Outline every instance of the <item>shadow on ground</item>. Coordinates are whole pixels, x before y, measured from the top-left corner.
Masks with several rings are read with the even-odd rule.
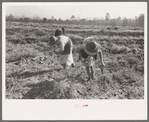
[[[49,81],[47,80],[40,83],[34,84],[29,84],[28,87],[32,88],[25,94],[24,95],[22,98],[23,99],[32,99],[41,98],[42,96],[47,94],[48,92],[48,94],[54,90],[55,82],[53,81]],[[52,100],[52,97],[51,98]]]
[[[80,94],[74,92],[75,90],[80,89],[78,85],[79,84],[84,84],[85,82],[85,81],[82,77],[78,76],[77,77],[71,78],[67,78],[59,79],[47,80],[40,82],[42,83],[32,84],[28,84],[27,87],[31,88],[28,92],[23,95],[22,99],[68,99],[77,98],[81,97],[82,95],[80,96]]]
[[[15,77],[20,78],[24,77],[23,78],[33,77],[34,76],[40,75],[46,73],[50,73],[54,71],[59,71],[62,69],[53,69],[51,70],[36,71],[34,72],[27,71],[20,74],[18,74],[14,73],[7,76],[8,77],[13,77],[14,78]]]

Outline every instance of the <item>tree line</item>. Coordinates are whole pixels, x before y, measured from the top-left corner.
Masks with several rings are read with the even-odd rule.
[[[101,26],[99,25],[108,26],[127,26],[140,27],[144,27],[144,14],[141,14],[132,19],[118,17],[119,18],[110,18],[110,14],[108,13],[107,12],[104,19],[93,18],[95,19],[85,19],[87,18],[78,19],[73,15],[69,18],[71,19],[62,20],[61,18],[57,19],[53,18],[55,17],[53,16],[49,19],[48,19],[45,17],[41,19],[41,18],[37,16],[33,18],[25,17],[16,17],[11,14],[7,16],[6,17],[6,21],[11,21],[26,22],[26,23],[29,22],[45,23],[60,24],[68,24],[85,25],[97,25]]]

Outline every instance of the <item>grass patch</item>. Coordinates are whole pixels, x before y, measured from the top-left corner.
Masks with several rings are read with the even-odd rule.
[[[67,34],[70,38],[71,39],[73,44],[81,44],[83,42],[84,38],[82,36],[71,34]]]
[[[17,61],[21,60],[22,58],[26,58],[25,59],[38,56],[38,55],[42,53],[34,49],[31,45],[27,44],[21,45],[23,44],[16,44],[18,45],[12,44],[11,46],[11,51],[9,51],[6,55],[6,63]],[[5,50],[10,50],[9,48]],[[10,45],[9,43],[8,45]]]
[[[109,51],[110,53],[117,54],[127,54],[127,53],[129,49],[125,46],[118,46],[112,43],[113,42],[108,42],[106,46],[106,47]]]

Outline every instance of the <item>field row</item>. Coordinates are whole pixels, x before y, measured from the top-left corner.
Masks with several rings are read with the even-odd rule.
[[[131,36],[114,36],[116,35],[112,36],[106,35],[107,36],[99,35],[95,35],[81,36],[76,34],[72,34],[68,33],[67,35],[72,39],[72,41],[74,44],[77,43],[79,44],[82,43],[85,38],[89,36],[94,36],[99,42],[103,41],[112,42],[118,44],[123,44],[127,45],[132,44],[142,44],[140,45],[144,44],[144,37],[142,36],[135,37]],[[7,34],[6,39],[7,40],[13,43],[36,43],[40,41],[45,42],[47,42],[49,38],[49,34],[48,33],[40,32],[42,33],[38,32],[28,32],[22,31],[22,33],[17,32],[13,31],[12,32],[8,31],[5,31],[10,34]]]
[[[65,27],[66,26],[57,25],[57,28],[62,28],[63,26],[66,30],[66,34],[67,33],[83,36],[96,35],[104,35],[102,36],[106,35],[111,36],[115,35],[120,36],[134,36],[132,37],[144,36],[144,30],[142,29],[138,29],[136,30],[132,28],[132,29],[125,28],[109,29],[109,26],[108,28],[102,27],[97,28],[99,29],[95,28],[90,28],[90,26],[87,27],[89,28],[74,28],[74,27],[69,25],[67,28],[67,26]],[[7,22],[6,26],[6,30],[8,36],[10,34],[14,34],[13,32],[23,33],[22,32],[22,31],[27,32],[40,33],[42,35],[52,34],[55,30],[55,25],[54,28],[52,24],[44,24],[42,25],[34,23],[30,24],[23,23],[20,25],[16,24],[15,26],[14,23],[8,24]],[[32,26],[35,25],[37,26]]]
[[[77,24],[79,25],[71,24],[60,24],[44,23],[36,23],[28,22],[30,23],[26,22],[28,23],[22,22],[6,22],[7,27],[8,26],[13,26],[11,25],[15,26],[19,26],[23,27],[24,26],[36,27],[40,27],[43,28],[41,27],[49,28],[47,27],[54,28],[63,28],[70,29],[68,28],[77,29],[101,29],[116,30],[132,30],[136,31],[135,30],[137,31],[142,30],[143,32],[143,28],[141,27],[137,27],[127,26],[123,27],[119,26],[104,26],[98,25],[100,26],[96,25],[81,25]]]

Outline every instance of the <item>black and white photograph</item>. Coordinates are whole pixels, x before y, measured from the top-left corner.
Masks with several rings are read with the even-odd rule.
[[[121,102],[140,100],[144,101],[142,105],[143,107],[147,106],[146,100],[147,98],[147,78],[146,74],[147,60],[147,39],[147,2],[45,2],[47,3],[41,2],[29,2],[19,3],[11,2],[9,3],[3,3],[3,43],[3,64],[2,68],[3,76],[3,100],[9,102],[9,100],[15,102],[14,100],[21,102],[22,101],[26,107],[25,101],[35,101],[60,101],[58,102],[76,100],[77,102],[72,104],[73,109],[82,109],[94,106],[86,102],[83,103],[83,100],[92,101],[100,101],[100,104],[104,104],[111,101],[114,105],[114,101]],[[147,114],[143,114],[140,118],[145,118]],[[77,101],[81,101],[81,104]],[[118,117],[119,120],[122,117]]]

